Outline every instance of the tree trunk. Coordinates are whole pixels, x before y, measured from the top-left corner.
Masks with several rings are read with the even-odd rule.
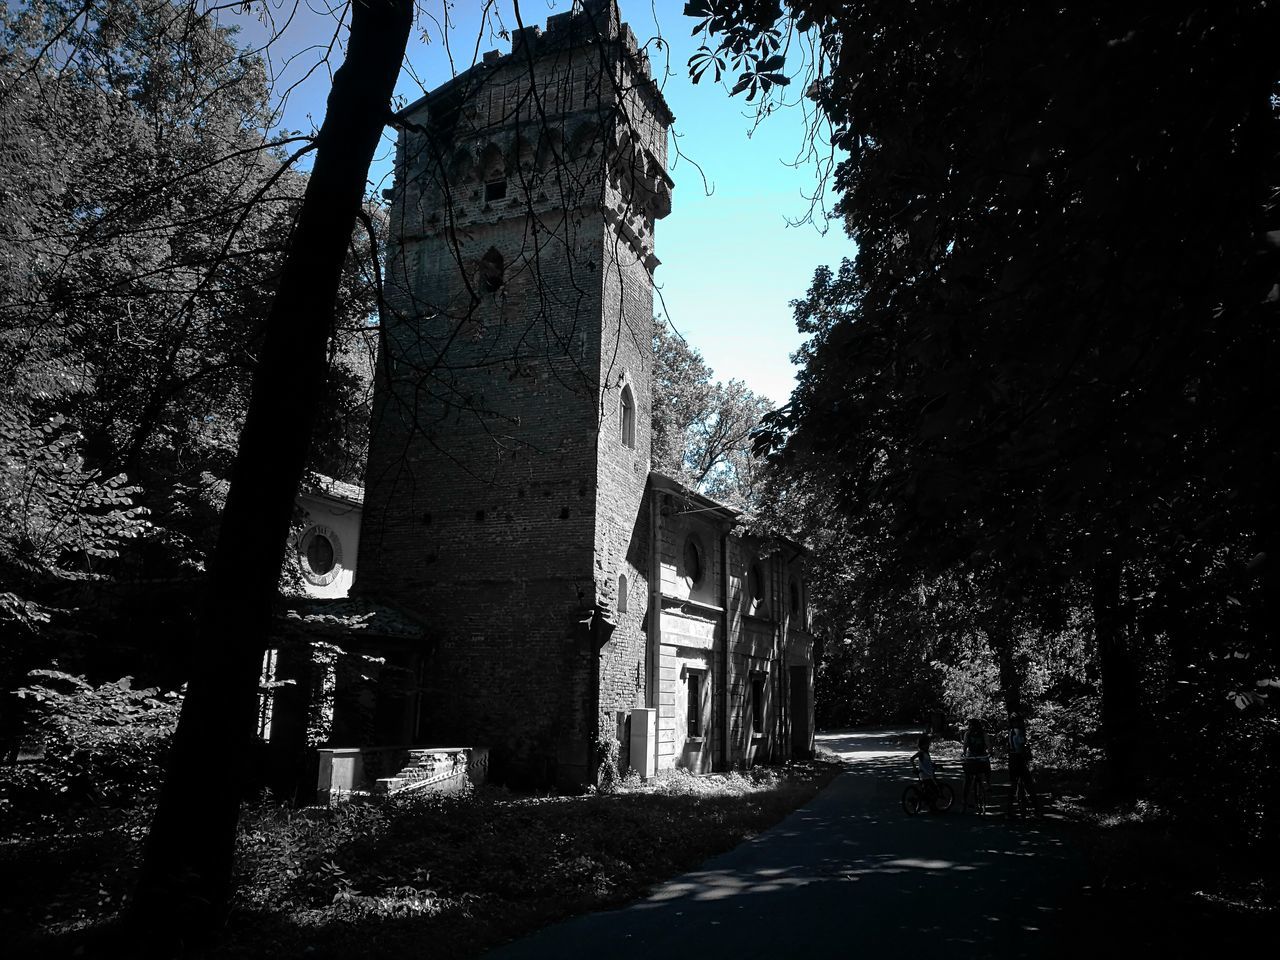
[[[1012,611],[1006,604],[1001,604],[999,609],[992,612],[987,621],[985,628],[988,644],[997,661],[1002,702],[1007,715],[1022,711],[1023,678],[1015,659],[1015,641],[1014,618]]]
[[[1264,735],[1262,782],[1262,808],[1261,841],[1258,859],[1262,865],[1265,902],[1273,904],[1280,900],[1280,731],[1273,722]],[[1273,669],[1280,669],[1280,548],[1280,514],[1270,504],[1264,513],[1260,543],[1264,557],[1260,571],[1263,583],[1262,650],[1264,661]],[[1273,704],[1280,695],[1280,690],[1268,690]]]
[[[1136,742],[1138,734],[1139,714],[1137,670],[1127,640],[1121,596],[1122,563],[1114,553],[1108,553],[1096,561],[1093,572],[1093,614],[1101,680],[1101,724],[1104,754],[1102,784],[1104,792],[1118,799],[1131,799],[1137,795],[1139,772],[1136,768]]]
[[[253,749],[259,669],[268,637],[293,502],[306,462],[311,432],[326,386],[326,353],[341,270],[363,196],[371,158],[389,116],[390,100],[404,55],[413,12],[412,0],[369,0],[352,4],[347,58],[335,75],[311,173],[272,309],[210,571],[189,681],[165,785],[148,840],[131,918],[164,952],[181,953],[185,942],[207,935],[222,919],[230,894],[236,829],[246,764]]]

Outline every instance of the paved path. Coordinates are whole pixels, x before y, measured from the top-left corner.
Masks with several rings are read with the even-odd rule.
[[[899,730],[819,735],[820,744],[842,755],[851,765],[807,805],[757,837],[656,888],[650,897],[621,909],[575,917],[485,955],[491,960],[587,957],[656,960],[688,958],[801,958],[854,957],[873,952],[876,957],[967,958],[1042,957],[1054,952],[1061,906],[1082,882],[1080,864],[1053,821],[1032,824],[958,814],[907,818],[899,804],[914,740]]]

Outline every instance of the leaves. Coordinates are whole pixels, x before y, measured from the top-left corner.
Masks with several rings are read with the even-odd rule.
[[[152,688],[133,689],[131,677],[95,686],[83,677],[55,669],[36,669],[29,672],[28,683],[9,694],[35,707],[36,715],[27,746],[39,759],[19,767],[5,766],[0,777],[0,820],[12,825],[32,822],[59,810],[66,814],[81,805],[131,806],[153,800],[162,780],[168,740],[176,724],[181,703],[180,694]]]
[[[239,49],[232,35],[198,8],[166,0],[96,0],[88,5],[8,4],[0,15],[0,139],[15,146],[0,153],[0,218],[8,225],[0,234],[0,503],[0,625],[16,624],[26,639],[90,629],[96,603],[73,620],[64,581],[169,580],[199,571],[212,541],[260,347],[263,326],[305,178],[287,168],[280,144],[264,135],[272,123],[263,62]],[[315,466],[348,481],[362,471],[372,375],[374,279],[354,255],[345,269],[332,362],[331,396]],[[368,254],[369,237],[352,248]]]
[[[1274,611],[1277,465],[1269,428],[1280,416],[1280,381],[1272,373],[1280,345],[1276,188],[1280,117],[1273,108],[1280,67],[1262,39],[1276,33],[1275,9],[1176,2],[1155,12],[1130,5],[1003,5],[792,0],[772,29],[812,31],[806,94],[831,126],[833,145],[847,153],[835,174],[839,216],[859,247],[855,258],[819,271],[796,309],[802,370],[789,404],[768,416],[759,444],[778,472],[768,519],[814,542],[819,626],[829,637],[824,694],[891,707],[914,697],[923,670],[906,670],[902,659],[935,649],[953,701],[974,706],[1014,680],[1033,690],[1065,653],[1054,645],[1074,633],[1108,649],[1075,658],[1087,690],[1043,690],[1039,706],[1088,718],[1070,705],[1107,690],[1104,719],[1130,710],[1154,766],[1177,770],[1180,813],[1214,823],[1240,845],[1261,830],[1260,800],[1279,788],[1273,731],[1275,702],[1257,681],[1280,667]],[[712,3],[698,8],[707,43],[734,73],[733,93],[762,97],[774,57],[805,45],[774,48],[753,3]],[[976,590],[941,636],[931,608],[911,595],[922,584]],[[1016,626],[992,647],[1007,654],[996,677],[965,637],[990,636],[990,614]],[[1092,573],[1103,567],[1120,572],[1121,598],[1093,605],[1106,595]],[[1142,689],[1140,705],[1115,702],[1116,678]]]
[[[693,83],[697,84],[709,68],[713,71],[713,78],[716,83],[720,81],[725,65],[723,58],[717,55],[706,46],[702,44],[689,59],[687,63],[689,74]]]
[[[697,351],[656,319],[654,327],[654,365],[651,456],[654,467],[717,500],[738,507],[750,508],[755,502],[761,482],[761,465],[752,454],[753,434],[773,404],[765,398],[757,397],[740,381],[716,382],[712,371]]]

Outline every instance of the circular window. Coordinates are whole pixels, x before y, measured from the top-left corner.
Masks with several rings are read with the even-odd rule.
[[[340,542],[335,533],[328,527],[317,525],[308,529],[299,540],[298,547],[299,563],[305,580],[312,585],[325,586],[333,582],[341,571],[341,549]]]
[[[684,576],[690,587],[694,586],[701,582],[703,575],[702,551],[694,538],[690,537],[686,541],[683,554]]]
[[[321,575],[325,574],[334,568],[334,551],[332,543],[325,535],[316,534],[310,541],[307,552],[307,566],[314,574]]]

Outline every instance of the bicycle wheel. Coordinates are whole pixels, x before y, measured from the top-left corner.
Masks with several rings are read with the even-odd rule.
[[[923,794],[917,785],[913,784],[906,787],[902,795],[902,806],[905,812],[909,815],[915,815],[920,812],[924,804]]]
[[[937,812],[944,812],[950,809],[954,802],[955,797],[954,792],[951,786],[944,783],[938,785],[937,793],[933,802],[933,809]]]

